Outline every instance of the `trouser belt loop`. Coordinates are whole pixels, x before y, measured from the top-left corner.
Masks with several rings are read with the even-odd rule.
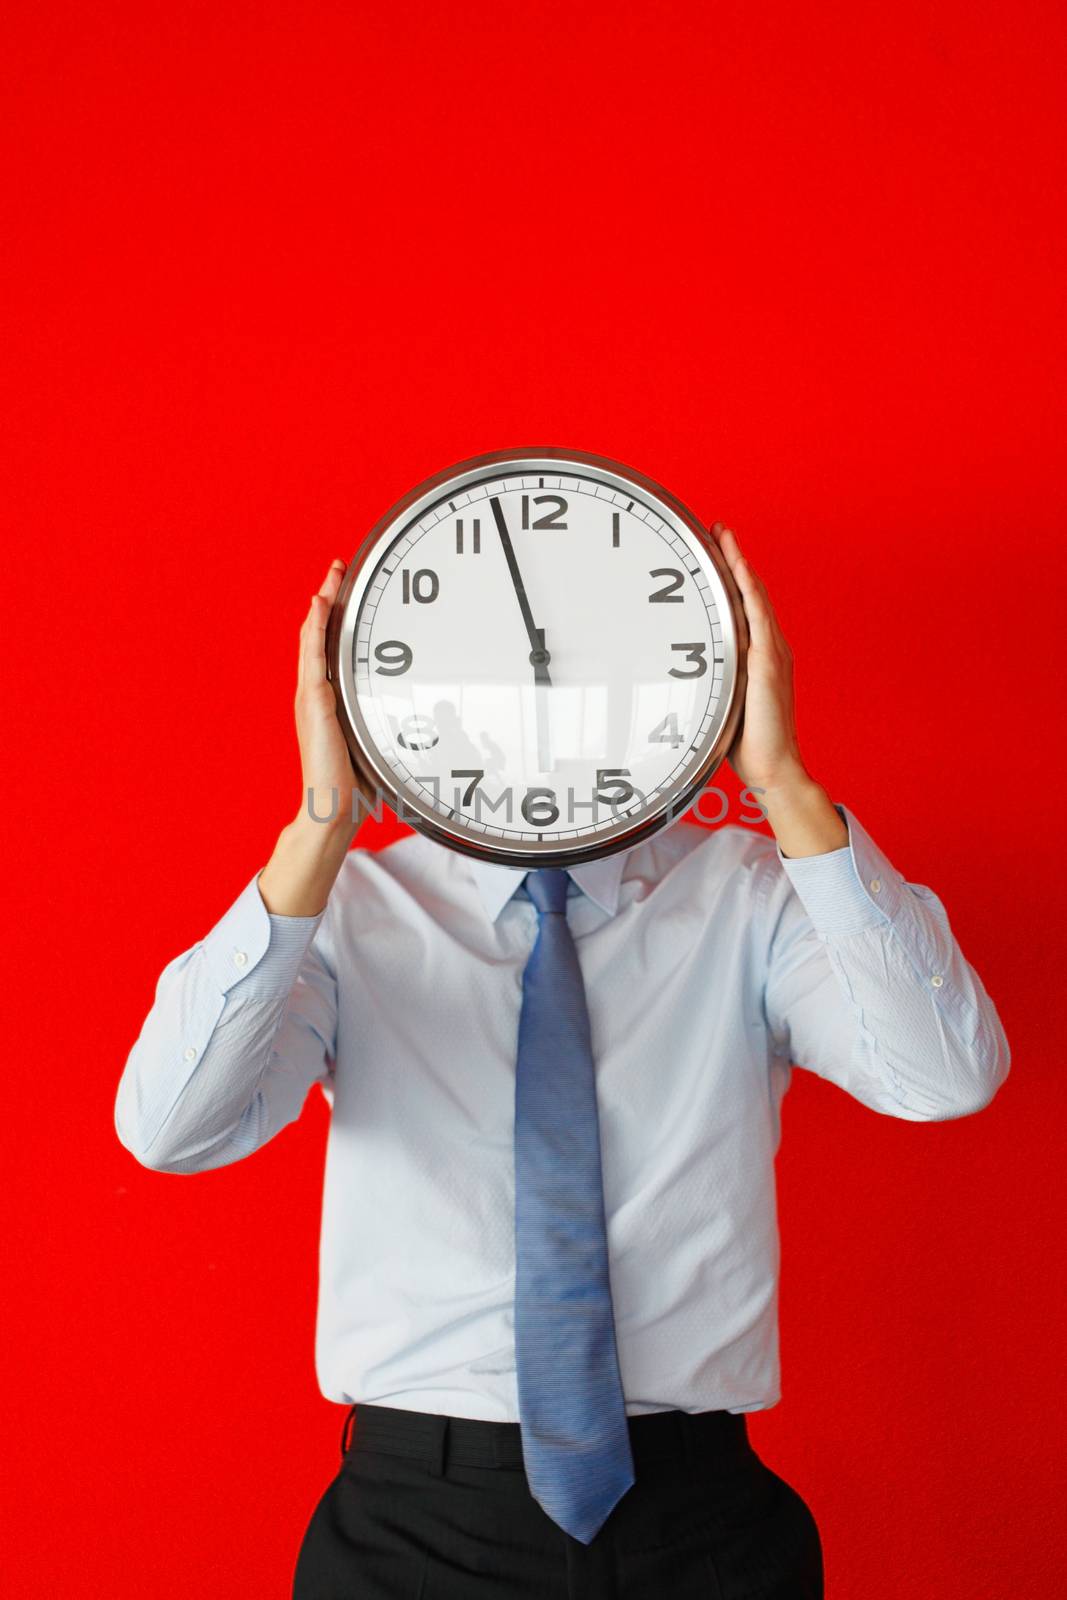
[[[442,1477],[446,1474],[448,1459],[448,1442],[450,1427],[450,1417],[443,1415],[434,1415],[432,1419],[428,1469],[432,1476]]]
[[[341,1444],[341,1457],[343,1461],[348,1450],[357,1407],[353,1404],[346,1416],[342,1431]]]

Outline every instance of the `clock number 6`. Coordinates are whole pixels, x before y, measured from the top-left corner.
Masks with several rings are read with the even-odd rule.
[[[520,808],[523,817],[532,827],[539,828],[556,823],[560,814],[554,791],[548,788],[535,788],[528,789],[521,803]]]

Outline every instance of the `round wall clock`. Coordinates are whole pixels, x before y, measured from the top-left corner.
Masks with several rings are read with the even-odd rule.
[[[747,631],[740,594],[713,538],[687,506],[653,480],[619,461],[576,450],[546,447],[492,452],[461,461],[416,485],[375,524],[350,563],[328,621],[327,667],[353,764],[366,789],[423,834],[465,854],[518,867],[570,866],[632,846],[681,814],[706,784],[732,745],[743,712]]]

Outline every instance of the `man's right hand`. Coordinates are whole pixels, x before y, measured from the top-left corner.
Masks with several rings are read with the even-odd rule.
[[[325,634],[330,611],[345,573],[345,563],[337,558],[332,564],[318,593],[313,596],[300,633],[295,715],[303,779],[302,808],[310,817],[328,819],[336,808],[347,819],[352,811],[351,790],[356,780],[345,738],[338,720],[335,693],[326,673]]]
[[[325,633],[330,610],[344,576],[345,562],[334,560],[317,594],[313,596],[300,632],[297,687],[294,706],[302,774],[301,805],[294,820],[283,829],[271,859],[258,877],[259,890],[269,912],[281,915],[312,916],[322,911],[333,883],[350,846],[360,819],[352,800],[352,790],[359,786],[338,717],[334,690],[326,674]]]

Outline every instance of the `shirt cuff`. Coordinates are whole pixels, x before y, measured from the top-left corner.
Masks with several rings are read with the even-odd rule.
[[[785,857],[778,845],[776,854],[817,932],[824,936],[847,935],[890,922],[898,902],[901,877],[847,807],[834,804],[848,830],[848,844],[838,849],[809,857]]]
[[[216,986],[225,996],[240,982],[244,993],[256,998],[278,997],[291,991],[304,956],[326,911],[307,917],[285,916],[269,913],[258,888],[258,871],[202,943],[203,958]]]

